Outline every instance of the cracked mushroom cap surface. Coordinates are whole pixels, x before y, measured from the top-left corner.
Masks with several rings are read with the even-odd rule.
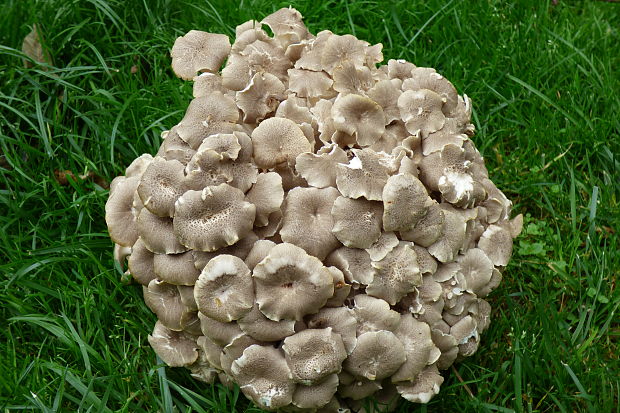
[[[523,215],[511,219],[512,203],[490,178],[472,124],[473,102],[433,68],[419,67],[405,60],[383,59],[383,46],[327,30],[311,34],[298,11],[289,7],[236,26],[235,38],[194,30],[178,38],[171,51],[173,72],[181,79],[194,82],[188,93],[186,111],[161,134],[162,142],[155,154],[141,154],[112,182],[104,214],[117,260],[143,289],[144,301],[158,319],[148,342],[167,365],[187,367],[194,378],[211,383],[217,379],[230,389],[236,384],[260,408],[285,412],[326,412],[365,411],[363,398],[372,395],[389,410],[395,408],[394,397],[425,404],[438,392],[444,377],[439,373],[475,353],[490,325],[494,291],[511,270],[509,265],[514,240],[523,228]]]

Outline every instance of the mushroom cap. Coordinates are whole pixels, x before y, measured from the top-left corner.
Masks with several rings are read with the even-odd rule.
[[[221,184],[217,186],[209,186],[200,191],[187,191],[175,203],[174,231],[181,243],[192,249],[203,251],[213,251],[233,244],[247,235],[251,231],[255,217],[256,207],[243,199],[244,195],[242,191],[227,184]]]
[[[193,97],[199,97],[206,96],[215,91],[218,91],[224,94],[226,91],[222,84],[222,80],[221,76],[215,73],[204,72],[199,75],[193,78]]]
[[[144,206],[152,213],[158,216],[165,217],[170,217],[174,216],[174,203],[186,190],[184,183],[184,165],[177,160],[166,160],[161,157],[155,157],[143,173],[139,184],[137,188],[137,192]]]
[[[416,379],[406,384],[398,383],[397,388],[398,392],[402,397],[411,402],[422,403],[428,403],[433,396],[439,393],[440,387],[444,380],[444,378],[440,375],[436,365],[434,364],[424,369]]]
[[[146,248],[150,251],[157,254],[175,254],[187,251],[187,248],[181,244],[175,235],[173,228],[173,222],[172,218],[166,217],[160,217],[153,214],[144,207],[140,212],[136,221],[139,235]]]
[[[191,30],[184,36],[177,38],[171,51],[172,63],[172,67],[176,75],[185,80],[191,80],[195,77],[197,72],[207,71],[210,72],[217,72],[230,51],[231,46],[228,37],[222,34],[209,33],[195,30]]]
[[[196,151],[190,147],[187,143],[180,138],[176,130],[175,126],[169,131],[162,132],[162,137],[164,140],[161,147],[163,151],[161,155],[165,159],[169,161],[176,160],[185,165],[191,160]]]
[[[484,232],[480,238],[478,245],[479,248],[486,253],[495,266],[506,266],[512,254],[513,243],[511,234],[508,230],[498,225],[490,225]]]
[[[154,254],[148,250],[140,238],[139,237],[132,248],[131,254],[128,259],[128,268],[131,275],[136,281],[144,286],[148,286],[151,281],[157,277],[154,270]]]
[[[347,307],[338,307],[330,308],[324,307],[317,313],[306,317],[308,329],[320,329],[331,328],[334,333],[339,334],[343,342],[347,354],[351,353],[355,347],[357,340],[357,321],[352,310]]]
[[[306,385],[313,385],[325,378],[329,375],[340,372],[342,366],[342,362],[348,357],[341,336],[335,333],[329,327],[321,329],[306,329],[284,339],[282,347],[284,351],[286,360],[291,372],[294,381]]]
[[[352,199],[339,196],[334,202],[332,209],[332,214],[334,222],[332,232],[341,243],[348,247],[365,249],[369,247],[378,240],[381,234],[383,209],[382,205],[378,202],[361,199]]]
[[[347,399],[353,400],[355,401],[363,399],[374,394],[382,388],[381,382],[377,381],[369,380],[365,378],[356,377],[344,370],[338,375],[340,382],[338,389],[338,395]]]
[[[258,344],[261,345],[265,344],[254,339],[246,334],[242,334],[233,338],[231,342],[224,347],[220,356],[220,364],[224,372],[228,375],[233,375],[231,370],[233,362],[241,357],[246,349],[252,345]]]
[[[128,178],[121,176],[115,178],[111,184],[110,194],[105,206],[105,219],[111,239],[116,243],[122,246],[132,246],[138,238],[138,233],[136,223],[136,219],[132,210],[133,201],[133,197],[140,181],[140,177],[134,177]]]
[[[381,331],[385,330],[392,331],[396,329],[400,321],[400,317],[398,312],[391,310],[389,305],[385,300],[364,294],[359,294],[354,297],[354,303],[353,312],[357,321],[357,331],[358,337],[367,332],[372,331]]]
[[[211,135],[203,139],[197,150],[199,152],[209,149],[213,150],[221,156],[223,160],[236,160],[241,152],[241,146],[239,139],[243,133],[239,132],[227,134],[222,133]]]
[[[371,265],[371,259],[367,251],[355,248],[341,247],[330,254],[325,261],[326,265],[333,265],[342,271],[345,277],[346,282],[351,284],[354,288],[358,288],[362,285],[365,285],[370,283],[374,274],[374,270]]]
[[[285,320],[301,320],[304,315],[316,313],[334,293],[333,279],[329,270],[315,257],[309,255],[302,249],[292,244],[282,243],[272,248],[266,258],[256,265],[252,275],[254,279],[256,292],[256,301],[262,313],[268,318],[275,321]]]
[[[184,312],[186,312],[186,308],[182,302],[180,294],[176,286],[153,278],[147,287],[143,287],[143,292],[145,304],[156,314],[160,322],[169,329],[176,331],[181,331],[180,319]]]
[[[259,407],[271,410],[286,406],[291,403],[296,386],[290,378],[291,374],[290,370],[281,351],[270,346],[262,346],[254,344],[244,350],[243,355],[232,363],[231,371],[235,380],[244,394],[255,402]]]
[[[256,226],[262,227],[268,224],[269,215],[274,212],[279,211],[284,199],[284,191],[282,185],[282,177],[276,172],[258,173],[256,182],[249,191],[246,196],[246,200],[256,206],[256,216],[254,224]]]
[[[417,223],[410,231],[401,231],[400,235],[403,240],[411,241],[421,246],[426,248],[432,245],[439,239],[443,232],[443,228],[445,220],[445,215],[438,203],[434,202],[428,205],[427,211],[425,215],[417,221]]]
[[[344,150],[335,144],[326,144],[318,154],[307,152],[303,153],[297,156],[295,166],[296,171],[307,181],[310,186],[320,188],[324,188],[329,186],[336,187],[336,166],[339,164],[344,164],[348,163],[348,159]]]
[[[187,337],[184,333],[168,329],[159,321],[157,321],[153,331],[148,337],[148,341],[151,346],[159,357],[170,367],[179,367],[188,366],[195,362],[198,358],[197,346],[195,341]]]
[[[440,357],[441,351],[434,345],[431,335],[431,330],[428,324],[417,320],[410,314],[402,314],[400,323],[394,334],[403,344],[406,356],[406,361],[391,378],[392,382],[410,381],[416,379],[417,377],[427,365],[434,363]]]
[[[403,81],[403,90],[416,90],[425,89],[433,91],[439,95],[443,102],[442,110],[446,116],[454,116],[458,103],[458,94],[454,86],[444,77],[438,73],[432,68],[417,67],[411,70],[411,76]]]
[[[355,376],[365,378],[370,380],[379,381],[394,374],[401,366],[405,362],[406,358],[404,347],[401,341],[391,331],[382,331],[366,332],[358,337],[356,347],[343,364],[344,369]]]
[[[383,189],[382,196],[384,209],[383,210],[383,228],[387,231],[408,231],[413,229],[420,219],[426,215],[428,208],[433,202],[429,197],[426,189],[420,180],[411,174],[403,173],[389,177]]]
[[[414,288],[422,283],[422,278],[417,261],[417,255],[411,243],[402,242],[391,251],[382,260],[375,262],[373,260],[372,265],[376,270],[372,281],[366,289],[367,294],[378,298],[382,298],[390,304],[395,305],[401,298],[414,290]]]
[[[279,164],[286,162],[294,166],[296,156],[302,153],[311,151],[311,146],[300,127],[294,122],[288,119],[275,117],[267,119],[260,123],[256,129],[252,132],[251,137],[253,146],[254,160],[257,166],[264,168],[272,168]]]
[[[308,253],[322,260],[332,251],[337,248],[340,244],[332,232],[334,221],[331,213],[334,202],[339,195],[338,190],[332,187],[322,188],[301,188],[297,187],[289,191],[286,197],[282,225],[280,232],[283,241],[296,245],[302,248]]]
[[[331,374],[319,382],[309,386],[303,385],[297,385],[292,401],[293,405],[302,409],[314,409],[327,405],[332,399],[338,388],[339,379],[337,374]]]
[[[443,210],[444,218],[444,222],[441,235],[436,242],[429,246],[428,249],[429,253],[439,261],[443,263],[452,261],[455,258],[465,239],[465,235],[466,223],[464,217],[455,212],[445,209]]]
[[[237,321],[242,331],[257,340],[267,342],[284,340],[284,338],[295,334],[295,320],[288,320],[274,321],[267,318],[259,309],[258,305],[256,303],[251,310]]]
[[[371,245],[371,247],[366,249],[366,250],[372,261],[380,261],[397,246],[398,246],[400,241],[395,233],[391,232],[382,232],[380,236],[376,242]]]
[[[247,123],[255,123],[261,121],[268,115],[275,111],[280,102],[286,98],[285,92],[286,88],[282,82],[275,76],[269,73],[261,72],[254,75],[247,86],[242,90],[236,92],[236,103],[243,113],[243,121]]]
[[[232,255],[223,254],[211,259],[202,271],[195,285],[194,294],[199,311],[209,317],[221,322],[229,322],[233,320],[237,320],[249,312],[253,305],[254,299],[254,290],[250,270],[241,259]]]
[[[288,69],[289,83],[289,89],[294,92],[298,96],[304,98],[332,98],[335,94],[331,88],[333,81],[325,72],[319,71],[319,72],[301,69]]]
[[[158,278],[170,284],[190,286],[194,285],[200,273],[195,267],[193,255],[189,252],[178,254],[156,254],[153,258],[153,269]]]
[[[331,34],[326,41],[322,53],[321,59],[322,69],[331,74],[335,68],[346,62],[351,62],[354,66],[359,67],[363,66],[365,62],[365,43],[353,36],[348,34],[342,36]]]
[[[347,299],[349,295],[351,290],[351,286],[345,282],[345,278],[343,272],[335,266],[328,267],[328,269],[333,278],[334,289],[334,293],[332,297],[326,302],[325,307],[338,307],[342,306]]]
[[[264,18],[261,23],[266,24],[270,28],[281,45],[285,47],[293,43],[297,43],[307,38],[310,34],[302,21],[302,17],[301,13],[292,7],[282,8]]]
[[[234,100],[220,92],[215,91],[206,96],[194,98],[189,104],[184,117],[176,127],[176,131],[181,139],[189,144],[192,149],[197,149],[200,145],[205,137],[218,133],[230,133],[236,130],[235,122],[239,120],[239,113]]]
[[[445,116],[442,110],[443,101],[440,95],[428,89],[415,90],[406,90],[398,97],[398,106],[400,110],[401,118],[405,123],[407,130],[414,135],[420,133],[425,137],[430,133],[438,131],[444,126],[445,120]]]
[[[381,154],[366,148],[362,150],[356,149],[351,150],[355,156],[348,164],[337,164],[336,181],[337,187],[341,194],[346,197],[355,199],[363,197],[369,200],[381,201],[383,188],[394,169],[392,156]]]
[[[355,94],[350,94],[337,98],[331,109],[335,129],[351,135],[355,136],[357,144],[363,147],[371,145],[379,139],[385,130],[385,117],[381,106],[370,98]]]
[[[236,322],[221,322],[207,316],[200,312],[198,312],[198,317],[200,321],[200,326],[203,335],[207,337],[215,343],[221,346],[226,346],[234,341],[238,337],[244,335],[244,333]]]

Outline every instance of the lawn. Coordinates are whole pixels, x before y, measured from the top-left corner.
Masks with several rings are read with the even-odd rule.
[[[156,153],[162,132],[179,122],[191,97],[191,85],[173,76],[168,55],[175,38],[192,29],[233,34],[236,24],[261,17],[290,3],[275,1],[68,0],[3,0],[0,16],[0,322],[0,405],[1,411],[22,410],[59,411],[156,411],[257,412],[239,391],[193,381],[185,371],[161,367],[146,340],[156,318],[144,304],[140,288],[124,280],[120,268],[115,266],[104,220],[107,184],[141,153]],[[420,66],[434,67],[474,100],[475,143],[485,157],[491,178],[514,202],[514,212],[525,214],[525,225],[500,288],[491,295],[492,323],[477,354],[445,372],[441,393],[425,406],[402,402],[398,412],[620,412],[620,289],[617,282],[620,266],[620,4],[608,1],[393,0],[292,1],[313,33],[327,28],[338,34],[351,33],[372,43],[383,42],[384,58],[404,58]],[[53,63],[24,69],[20,44],[36,22]]]

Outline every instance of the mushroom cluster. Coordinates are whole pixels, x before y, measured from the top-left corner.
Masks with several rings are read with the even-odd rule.
[[[432,68],[418,67],[404,60],[390,60],[382,66],[382,44],[372,45],[353,36],[323,31],[314,36],[307,30],[298,11],[286,7],[261,20],[239,24],[232,46],[227,36],[193,30],[176,40],[171,52],[173,71],[184,80],[193,80],[193,97],[181,122],[162,134],[163,142],[156,156],[141,155],[112,183],[105,216],[116,257],[143,288],[145,302],[158,318],[148,341],[167,366],[188,368],[195,379],[239,386],[246,396],[266,410],[336,412],[361,410],[361,400],[370,395],[394,408],[397,396],[424,404],[437,394],[444,379],[439,371],[476,352],[481,334],[489,325],[491,307],[484,298],[499,284],[512,252],[512,242],[522,228],[522,215],[510,220],[511,203],[489,178],[481,156],[470,139],[473,134],[470,99]]]

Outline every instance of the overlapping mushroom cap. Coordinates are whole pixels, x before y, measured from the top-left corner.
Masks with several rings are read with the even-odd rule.
[[[144,300],[158,319],[148,341],[167,365],[188,368],[196,379],[211,382],[216,378],[229,386],[235,382],[254,403],[267,410],[337,412],[361,409],[360,400],[370,395],[387,402],[398,393],[408,401],[426,403],[437,393],[444,379],[440,371],[477,351],[481,334],[489,325],[491,306],[484,298],[499,284],[512,252],[512,241],[521,231],[522,216],[510,220],[511,203],[489,178],[483,159],[472,143],[471,101],[432,68],[423,68],[402,60],[390,60],[382,66],[381,44],[371,45],[351,35],[338,35],[326,30],[314,35],[305,28],[300,12],[286,7],[258,22],[252,21],[238,25],[233,43],[224,35],[193,31],[177,39],[172,49],[172,69],[181,79],[194,81],[193,98],[179,123],[162,134],[163,142],[156,156],[142,155],[113,181],[105,215],[118,260],[128,259],[128,272],[143,286]]]

